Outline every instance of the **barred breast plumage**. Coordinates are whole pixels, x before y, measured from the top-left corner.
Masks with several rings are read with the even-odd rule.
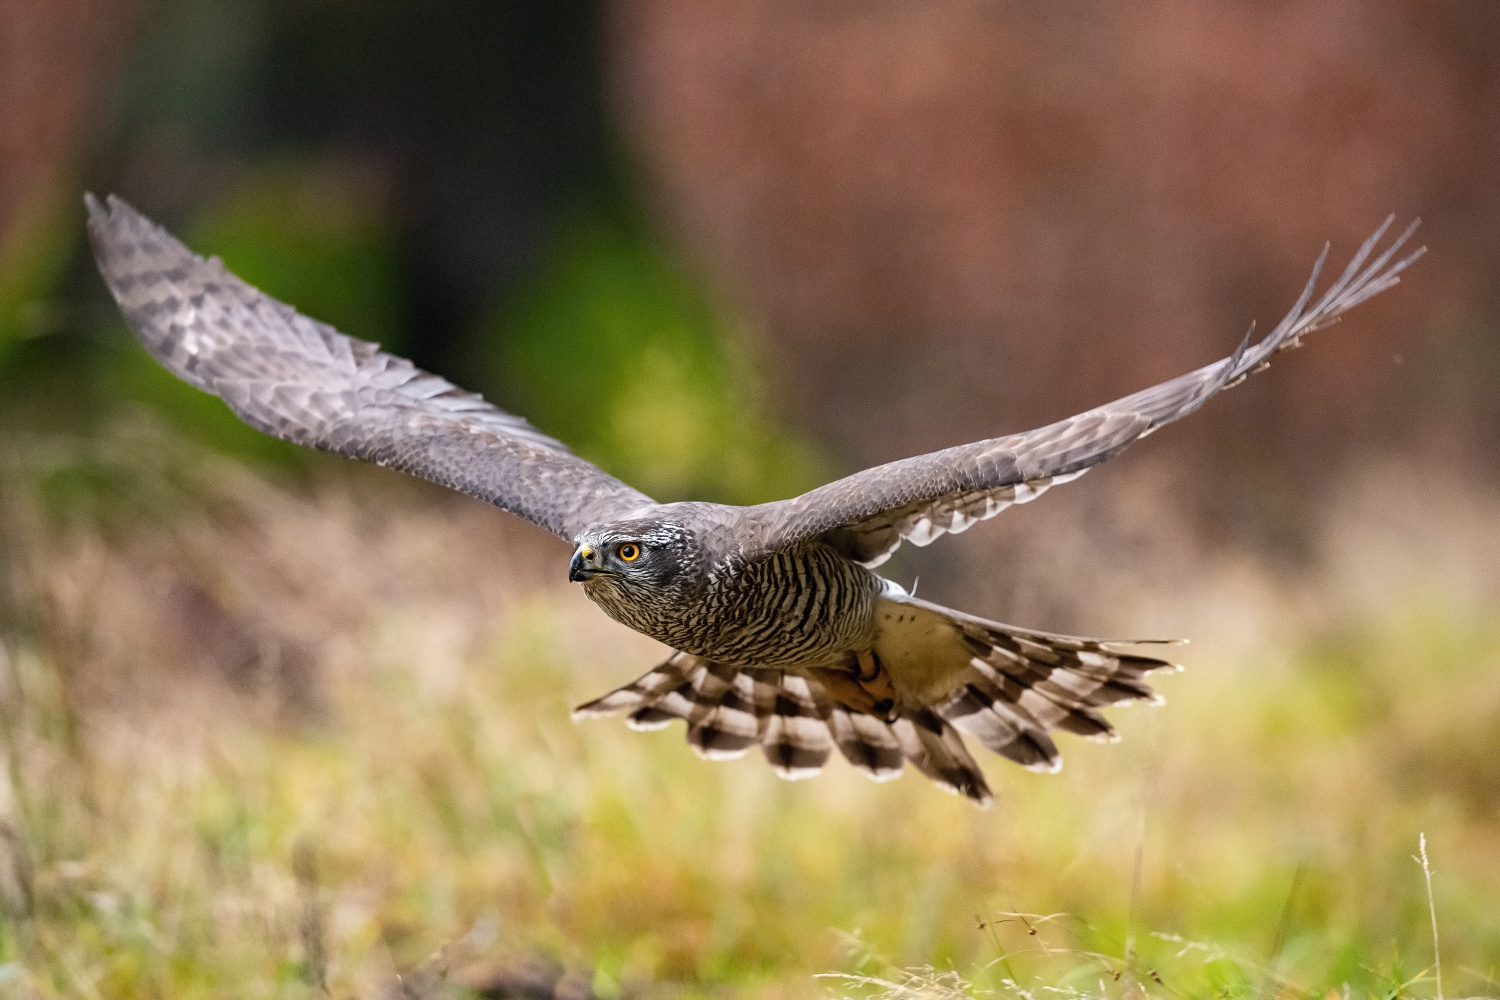
[[[599,578],[586,583],[587,594],[613,618],[682,651],[736,666],[793,666],[812,668],[841,662],[872,641],[875,602],[884,584],[880,578],[822,543],[814,543],[749,559],[735,552],[713,563],[699,589],[690,595],[678,593],[663,601],[620,578]]]

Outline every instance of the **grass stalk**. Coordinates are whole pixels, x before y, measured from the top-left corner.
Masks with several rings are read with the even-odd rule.
[[[1426,849],[1425,832],[1420,832],[1419,837],[1419,856],[1413,858],[1420,864],[1424,875],[1433,942],[1435,980],[1438,1000],[1444,1000],[1439,937],[1434,898],[1432,888],[1432,874]]]

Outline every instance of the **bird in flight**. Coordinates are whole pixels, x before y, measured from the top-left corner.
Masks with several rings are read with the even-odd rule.
[[[793,498],[746,507],[700,502],[659,503],[581,458],[530,424],[368,342],[348,337],[247,285],[215,258],[202,258],[116,196],[102,203],[89,195],[89,233],[100,270],[136,337],[159,362],[187,383],[221,398],[246,423],[278,438],[401,470],[489,502],[556,534],[574,547],[567,574],[610,617],[671,647],[671,655],[641,677],[574,710],[579,719],[627,712],[631,727],[650,730],[685,719],[689,745],[707,760],[736,758],[757,744],[778,775],[794,780],[818,774],[835,750],[875,781],[895,778],[909,762],[941,787],[987,806],[993,795],[959,733],[1030,770],[1056,771],[1062,762],[1050,730],[1108,741],[1116,736],[1101,707],[1159,699],[1143,678],[1172,664],[1141,651],[1141,644],[1057,635],[994,622],[919,599],[873,571],[905,541],[924,546],[1077,477],[1165,424],[1185,416],[1359,303],[1388,288],[1425,248],[1398,257],[1416,223],[1376,255],[1391,218],[1364,243],[1335,283],[1313,299],[1327,246],[1294,307],[1270,334],[1253,345],[1248,334],[1230,357],[1094,409],[1034,430],[967,444],[870,468]]]

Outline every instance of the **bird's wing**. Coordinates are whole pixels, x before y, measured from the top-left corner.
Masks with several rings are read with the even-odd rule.
[[[1416,222],[1378,256],[1370,259],[1394,217],[1390,218],[1363,245],[1337,281],[1314,303],[1313,293],[1329,248],[1325,247],[1299,300],[1271,334],[1252,346],[1249,333],[1231,357],[1089,411],[1028,432],[968,444],[871,468],[790,499],[762,505],[746,513],[761,546],[771,550],[818,538],[871,568],[885,561],[904,540],[924,546],[945,533],[957,533],[1015,503],[1030,501],[1052,485],[1071,480],[1167,423],[1191,413],[1216,394],[1266,365],[1272,354],[1299,346],[1304,335],[1336,320],[1345,311],[1399,282],[1398,275],[1426,250],[1421,248],[1398,260],[1397,255],[1417,227]]]
[[[230,273],[216,257],[204,260],[122,200],[110,195],[105,205],[87,195],[90,235],[99,269],[138,339],[163,366],[193,386],[220,397],[252,427],[285,440],[399,469],[494,504],[570,540],[588,524],[621,517],[652,504],[651,499],[589,463],[524,421],[368,342],[348,337],[264,294]]]

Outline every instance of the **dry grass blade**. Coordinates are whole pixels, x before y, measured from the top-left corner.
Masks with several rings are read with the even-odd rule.
[[[1419,833],[1419,854],[1412,859],[1418,862],[1423,872],[1431,926],[1437,1000],[1444,1000],[1443,993],[1440,947],[1436,911],[1432,888],[1432,875],[1427,853],[1425,832]]]

